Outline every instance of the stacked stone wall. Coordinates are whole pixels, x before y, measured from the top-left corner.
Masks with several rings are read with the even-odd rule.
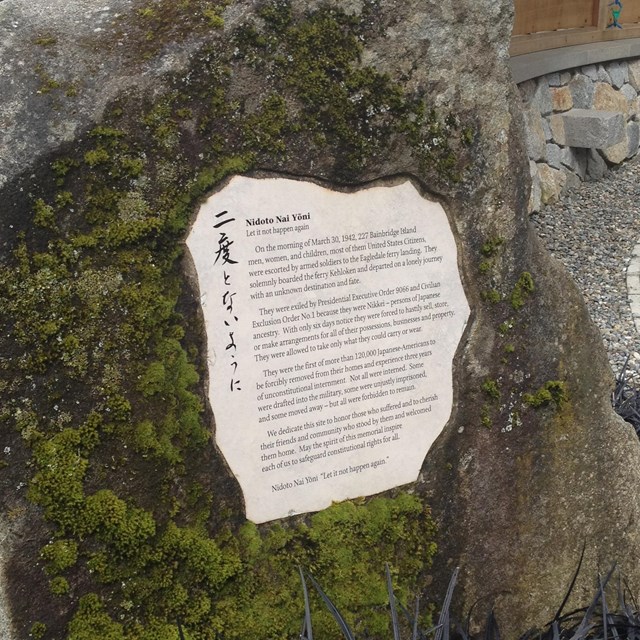
[[[636,155],[640,144],[640,58],[626,61],[618,61],[586,66],[571,70],[552,73],[522,82],[518,86],[522,97],[526,140],[532,179],[532,189],[529,204],[529,212],[538,211],[541,206],[554,201],[563,193],[583,181],[599,179],[611,168]]]

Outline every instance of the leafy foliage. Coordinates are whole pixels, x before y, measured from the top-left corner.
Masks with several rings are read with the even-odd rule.
[[[27,175],[6,208],[6,216],[18,222],[8,241],[12,251],[0,260],[0,423],[17,434],[30,454],[28,498],[41,508],[50,530],[39,532],[43,566],[41,591],[68,592],[81,601],[67,630],[69,639],[96,638],[175,639],[171,625],[178,616],[192,639],[223,633],[228,637],[280,638],[292,631],[298,562],[341,586],[339,604],[356,630],[364,629],[363,607],[382,607],[386,584],[376,573],[382,556],[402,575],[397,588],[403,596],[417,588],[435,550],[433,524],[419,499],[404,494],[363,504],[345,503],[288,525],[257,528],[243,522],[238,498],[226,501],[235,488],[210,444],[209,424],[204,420],[203,357],[198,351],[199,320],[190,305],[182,274],[182,240],[199,199],[228,176],[285,160],[292,142],[335,161],[335,176],[351,179],[399,135],[427,170],[447,181],[456,179],[465,159],[448,146],[461,124],[430,109],[422,96],[408,95],[398,83],[360,60],[369,14],[357,16],[326,7],[293,17],[288,1],[263,2],[257,19],[193,52],[193,73],[167,81],[170,86],[150,97],[123,96],[108,106],[104,120],[62,153],[43,161],[37,185]],[[130,39],[145,57],[163,49],[165,42],[220,29],[225,2],[205,0],[155,1],[131,18]],[[236,65],[263,72],[270,85],[254,108],[229,95],[229,80]],[[45,611],[33,611],[36,632],[63,638],[65,622],[57,600]],[[389,623],[380,612],[367,623],[372,633],[383,633]],[[331,618],[319,616],[319,628],[329,627]]]
[[[309,522],[294,528],[272,525],[262,536],[252,523],[245,524],[240,533],[241,552],[246,567],[252,569],[239,575],[230,598],[223,596],[216,607],[222,620],[229,623],[226,637],[239,639],[250,637],[269,638],[293,637],[299,632],[300,588],[297,564],[308,567],[321,582],[331,585],[336,605],[342,612],[347,623],[359,634],[365,631],[373,637],[385,637],[390,629],[385,605],[387,596],[386,581],[379,573],[380,559],[393,563],[400,598],[407,599],[413,592],[417,579],[428,566],[435,552],[434,527],[428,512],[416,497],[401,493],[396,499],[376,498],[365,504],[357,505],[349,501],[337,504],[312,516]],[[314,622],[319,637],[337,638],[334,620],[328,611],[319,611]]]

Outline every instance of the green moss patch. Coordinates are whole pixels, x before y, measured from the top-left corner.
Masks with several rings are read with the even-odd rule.
[[[13,183],[2,214],[11,247],[0,259],[0,425],[11,434],[27,464],[0,467],[6,487],[19,477],[28,482],[28,499],[41,510],[44,520],[32,526],[43,562],[29,573],[29,589],[44,594],[37,604],[23,602],[24,631],[52,638],[175,639],[175,620],[181,619],[191,638],[281,638],[298,634],[302,604],[297,564],[313,572],[356,629],[374,638],[388,635],[383,568],[389,561],[402,599],[419,589],[434,551],[435,532],[427,510],[417,498],[405,494],[334,506],[324,512],[284,524],[255,527],[244,520],[239,489],[212,445],[203,381],[206,374],[197,301],[184,276],[183,239],[200,198],[229,176],[261,167],[285,166],[293,157],[330,158],[326,171],[338,182],[355,182],[400,140],[426,174],[448,184],[461,178],[467,159],[459,117],[435,112],[422,95],[407,94],[399,83],[360,62],[371,16],[351,16],[326,7],[294,19],[287,2],[264,3],[256,16],[222,39],[219,34],[225,3],[187,1],[144,5],[131,24],[132,34],[143,28],[153,35],[142,48],[145,56],[190,33],[211,36],[193,56],[191,72],[171,79],[157,96],[124,95],[109,106],[104,121],[40,166]],[[264,85],[255,104],[239,94],[231,79],[242,72],[254,74]],[[339,637],[326,613],[318,611],[318,629],[328,638]]]

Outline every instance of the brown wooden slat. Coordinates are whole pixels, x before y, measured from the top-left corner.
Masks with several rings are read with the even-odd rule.
[[[622,0],[623,7],[622,12],[620,17],[620,21],[623,25],[633,23],[640,23],[640,0]]]
[[[574,29],[595,26],[597,22],[598,0],[515,0],[515,19],[513,36],[565,29]],[[640,0],[623,0],[624,4],[623,18],[626,17],[627,4],[636,4],[640,10]]]
[[[640,25],[630,25],[625,23],[623,29],[607,29],[603,30],[592,28],[540,33],[527,36],[523,35],[512,38],[509,55],[514,56],[540,51],[564,47],[597,42],[606,42],[623,40],[629,38],[640,38]]]

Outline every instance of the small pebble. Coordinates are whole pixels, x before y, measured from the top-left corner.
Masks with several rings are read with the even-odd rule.
[[[626,283],[626,269],[635,246],[640,240],[640,162],[636,159],[614,170],[600,181],[583,183],[580,187],[567,193],[557,202],[547,206],[540,212],[532,215],[531,219],[543,243],[552,254],[563,263],[583,293],[591,317],[600,330],[613,372],[618,376],[628,355],[632,354],[626,367],[628,380],[636,387],[640,386],[640,340],[635,327],[629,304]]]

